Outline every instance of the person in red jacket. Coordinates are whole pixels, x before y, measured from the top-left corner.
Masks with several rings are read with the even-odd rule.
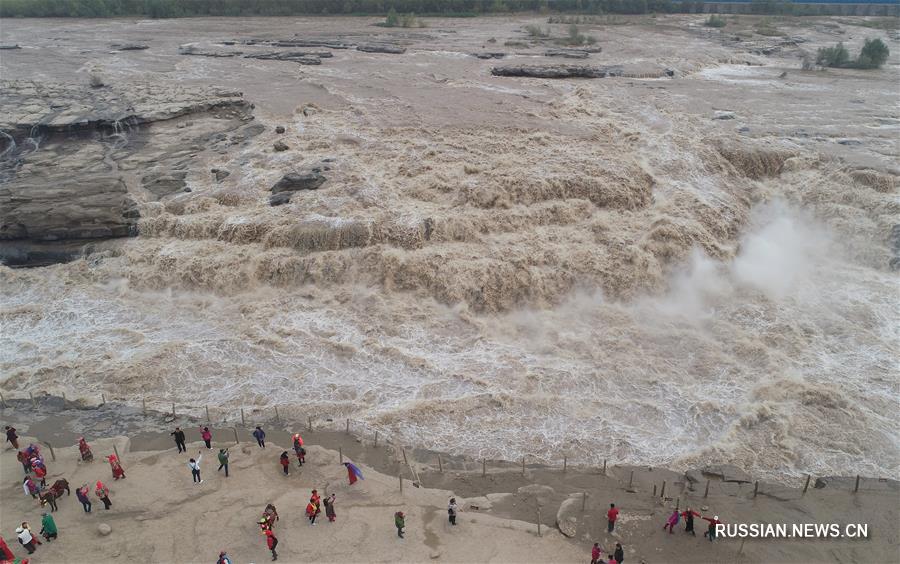
[[[610,503],[610,508],[607,513],[608,521],[608,532],[613,533],[615,525],[620,510],[616,507],[614,503]]]
[[[200,429],[201,433],[201,438],[204,442],[207,449],[211,449],[211,445],[212,435],[208,427],[205,426]]]
[[[40,479],[40,487],[46,487],[46,477],[47,471],[45,467],[34,467],[35,477]]]
[[[280,457],[280,463],[282,466],[284,475],[289,475],[290,460],[287,451],[283,451]]]
[[[701,518],[709,522],[707,533],[706,531],[703,536],[708,538],[710,542],[714,541],[716,537],[716,525],[721,523],[718,516],[714,516],[713,518],[701,517]]]
[[[603,550],[599,543],[595,542],[592,548],[591,555],[591,564],[602,564],[601,557]]]
[[[266,537],[267,545],[272,554],[272,559],[273,561],[277,560],[278,554],[277,556],[276,548],[278,543],[278,539],[274,535],[273,531],[270,529],[265,529],[264,533]]]
[[[12,552],[2,537],[0,537],[0,562],[14,561],[14,556]]]

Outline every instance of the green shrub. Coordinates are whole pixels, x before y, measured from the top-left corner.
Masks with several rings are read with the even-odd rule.
[[[881,39],[877,38],[873,40],[866,39],[863,47],[861,50],[856,63],[857,68],[866,69],[874,69],[879,68],[887,61],[889,54],[889,50],[886,44]]]
[[[816,64],[820,66],[829,67],[843,67],[847,66],[850,60],[849,53],[841,41],[833,47],[822,48],[818,49],[816,59]]]
[[[546,32],[536,25],[527,25],[523,28],[530,37],[541,38],[550,37],[549,28]]]
[[[400,18],[397,12],[392,7],[388,12],[384,24],[385,27],[395,27],[399,26],[400,22]]]
[[[727,22],[725,18],[717,15],[713,14],[706,20],[704,24],[706,27],[721,28],[726,26]]]

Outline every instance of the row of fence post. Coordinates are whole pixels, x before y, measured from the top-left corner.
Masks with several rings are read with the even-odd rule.
[[[801,495],[805,495],[810,485],[811,475],[807,474]],[[862,479],[860,475],[856,475],[853,493],[858,493],[860,485]],[[526,456],[523,455],[521,462],[521,475],[526,476]],[[307,431],[313,432],[313,416],[307,416]],[[487,477],[487,459],[482,459],[482,477]],[[207,423],[212,423],[209,406],[204,405]],[[443,460],[439,453],[437,456],[439,473],[443,473]],[[631,471],[627,490],[633,490],[634,471]],[[29,397],[33,408],[37,408],[37,400],[30,390]],[[665,498],[666,481],[662,481],[659,497]],[[603,459],[601,475],[607,476],[607,459]],[[379,432],[376,428],[374,432],[373,446],[377,449]],[[247,425],[243,406],[240,410],[242,427]],[[707,480],[703,497],[708,498],[711,480]],[[4,409],[8,407],[4,396],[0,392],[0,406]],[[759,480],[754,483],[753,499],[757,497],[759,489]],[[147,416],[147,409],[146,398],[142,397],[142,413]],[[567,472],[567,455],[563,454],[562,472]],[[345,433],[350,434],[351,419],[347,418],[345,425]],[[238,429],[233,427],[235,444],[239,444]],[[173,419],[177,417],[176,403],[172,402],[172,415]],[[273,406],[276,421],[281,421],[277,406]],[[107,403],[105,393],[101,393],[101,406]],[[54,461],[55,454],[50,443],[45,443],[50,449]],[[405,449],[401,449],[404,457],[404,463],[408,466]],[[341,463],[343,463],[343,455],[342,450],[339,446],[339,455]],[[656,497],[657,487],[654,483],[653,490],[653,497]],[[64,404],[68,401],[63,391],[62,396]],[[400,481],[402,493],[402,476]]]

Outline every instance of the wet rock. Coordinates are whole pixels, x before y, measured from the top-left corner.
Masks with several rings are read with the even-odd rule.
[[[321,47],[331,49],[349,49],[355,47],[357,44],[336,40],[294,39],[288,40],[275,40],[269,41],[249,40],[244,42],[244,44],[266,44],[279,47]]]
[[[861,141],[857,139],[842,139],[837,141],[837,143],[843,145],[847,146],[862,145],[862,141]]]
[[[133,43],[127,43],[123,44],[112,44],[111,48],[121,51],[145,50],[149,48],[148,45]]]
[[[294,192],[281,192],[274,194],[269,197],[269,205],[273,207],[283,205],[289,203],[292,196],[293,196]]]
[[[357,51],[372,53],[401,54],[406,52],[405,48],[387,44],[382,44],[371,43],[367,44],[361,44],[356,47]]]
[[[285,143],[281,141],[276,141],[273,146],[274,150],[277,152],[281,152],[285,151],[289,149],[289,146]]]
[[[622,76],[624,70],[619,66],[591,66],[569,65],[516,65],[495,67],[491,71],[494,76],[517,77],[548,78],[560,79],[569,78],[601,78],[617,76]]]
[[[584,59],[588,58],[589,54],[587,51],[574,49],[552,49],[545,52],[543,56],[550,57],[555,57],[575,59]]]
[[[100,535],[103,536],[108,536],[112,531],[111,527],[107,524],[106,523],[102,523],[97,526],[97,530]]]
[[[277,134],[281,134],[285,133],[285,128],[282,126],[276,126],[275,131]]]
[[[313,190],[317,189],[328,179],[314,170],[309,172],[291,173],[285,175],[275,184],[269,190],[274,193],[285,192],[291,192],[303,190]]]
[[[480,59],[500,59],[506,56],[506,54],[502,52],[482,52],[480,53],[472,53],[472,56],[476,57]]]
[[[152,173],[142,177],[142,183],[144,188],[153,194],[158,197],[163,197],[183,190],[186,186],[185,179],[187,175],[187,171],[172,171],[165,173]]]
[[[250,54],[244,55],[244,58],[248,58],[266,60],[270,60],[289,61],[304,65],[319,65],[322,63],[320,54],[303,52],[272,52],[274,53]],[[326,53],[325,56],[331,56],[331,53]]]
[[[226,170],[215,168],[214,167],[211,171],[215,178],[216,182],[221,182],[230,175],[230,172]]]
[[[5,45],[0,45],[0,50],[12,50],[21,49],[21,47],[17,44],[7,44]]]
[[[749,474],[736,466],[723,464],[709,465],[702,470],[703,474],[721,478],[723,482],[749,483],[753,480]]]

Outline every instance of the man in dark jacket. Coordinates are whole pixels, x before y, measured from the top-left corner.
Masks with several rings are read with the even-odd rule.
[[[623,548],[621,544],[617,542],[615,546],[616,546],[614,553],[614,558],[618,564],[622,564],[624,561],[624,552]]]
[[[174,438],[179,453],[186,452],[185,439],[185,433],[179,428],[181,427],[176,427],[174,431],[170,433]]]
[[[6,434],[6,440],[11,443],[12,447],[17,450],[19,449],[18,440],[18,436],[15,428],[10,426],[5,426]]]

